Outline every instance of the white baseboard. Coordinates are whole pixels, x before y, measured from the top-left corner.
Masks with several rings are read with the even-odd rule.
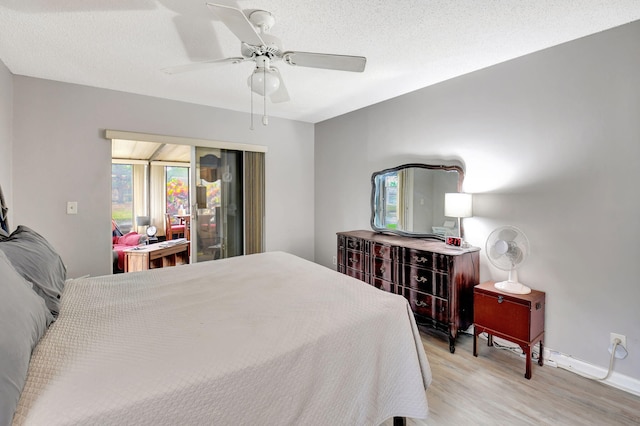
[[[550,367],[561,368],[579,375],[584,375],[598,378],[603,377],[607,374],[607,368],[600,367],[548,348],[544,348],[544,365]],[[606,380],[598,380],[601,382],[610,386],[617,388],[640,397],[640,380],[618,373],[614,370]],[[511,348],[520,353],[521,349],[518,345],[500,338],[494,337],[494,342],[498,343],[504,347]],[[538,346],[536,345],[533,350],[537,352]],[[486,338],[482,334],[480,338]]]
[[[580,375],[585,375],[595,377],[604,377],[607,373],[607,368],[603,368],[572,357],[568,355],[552,350],[544,348],[544,363],[546,366],[562,368]],[[599,380],[603,383],[630,393],[640,397],[640,380],[618,373],[617,374],[614,370],[606,380]]]

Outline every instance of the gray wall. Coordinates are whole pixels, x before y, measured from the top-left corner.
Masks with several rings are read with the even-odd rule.
[[[111,129],[264,145],[268,147],[266,158],[266,250],[284,250],[312,260],[314,256],[313,235],[313,169],[313,124],[271,118],[268,128],[258,124],[253,132],[249,128],[249,115],[242,113],[101,89],[18,76],[14,76],[13,133],[13,227],[23,223],[41,233],[57,248],[67,265],[69,277],[110,274],[111,262],[110,218],[111,214],[111,142],[103,138],[104,129]],[[66,215],[66,201],[78,201],[78,215]]]
[[[315,133],[316,191],[316,261],[329,267],[336,252],[336,232],[369,228],[370,175],[375,171],[409,162],[429,162],[436,158],[462,161],[466,170],[464,191],[474,193],[474,217],[464,221],[468,241],[483,248],[481,258],[481,280],[505,280],[507,273],[491,267],[484,253],[484,244],[490,232],[498,226],[509,224],[520,227],[530,239],[532,254],[519,272],[521,282],[547,293],[546,346],[606,369],[610,331],[626,335],[630,356],[616,362],[615,372],[640,380],[640,222],[638,218],[640,198],[640,22],[636,22],[435,85],[316,125]]]
[[[9,214],[10,225],[12,225],[13,204],[12,193],[12,164],[11,160],[12,156],[12,112],[13,88],[12,75],[0,59],[0,182],[7,206],[10,207]]]

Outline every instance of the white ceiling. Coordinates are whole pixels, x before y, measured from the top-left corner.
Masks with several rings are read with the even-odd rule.
[[[159,161],[180,162],[189,163],[191,159],[191,146],[187,145],[158,143],[154,142],[112,139],[112,158],[125,160],[128,159],[150,161]]]
[[[238,0],[208,0],[245,9],[265,9],[275,14],[276,22],[270,33],[282,38],[285,50],[367,56],[365,73],[352,73],[290,66],[281,62],[276,62],[291,97],[290,102],[267,105],[269,115],[315,123],[460,75],[564,42],[640,19],[640,0],[342,0]],[[167,75],[162,68],[198,61],[239,55],[240,43],[205,5],[205,0],[0,0],[0,58],[13,74],[92,86],[248,112],[252,101],[246,81],[254,63],[224,64],[188,73]],[[262,110],[262,98],[254,95],[254,108],[259,114]]]

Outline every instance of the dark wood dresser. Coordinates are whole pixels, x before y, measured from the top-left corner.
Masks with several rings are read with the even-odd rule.
[[[455,340],[459,330],[466,330],[473,322],[473,287],[479,283],[479,248],[475,247],[462,249],[446,246],[445,242],[383,234],[371,231],[362,230],[337,233],[337,261],[338,271],[361,280],[383,290],[403,295],[409,302],[417,323],[447,333],[449,340],[449,348],[452,354],[455,350]]]

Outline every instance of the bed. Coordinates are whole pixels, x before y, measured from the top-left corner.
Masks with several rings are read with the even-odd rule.
[[[431,382],[431,372],[411,310],[404,298],[382,291],[342,274],[284,252],[271,252],[209,262],[134,273],[66,280],[55,319],[34,347],[13,420],[13,425],[147,424],[322,425],[378,425],[393,417],[426,418],[428,410],[425,390]]]

